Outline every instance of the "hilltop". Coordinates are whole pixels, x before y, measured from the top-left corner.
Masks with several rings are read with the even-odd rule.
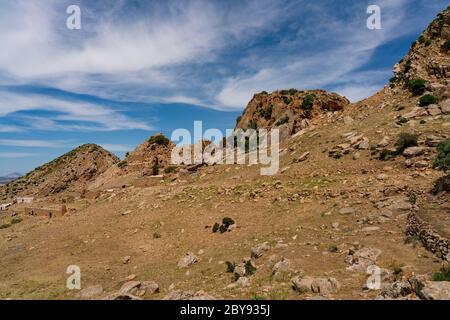
[[[4,186],[0,191],[0,198],[3,201],[19,196],[43,197],[54,196],[64,192],[79,192],[85,188],[88,183],[93,181],[102,173],[120,160],[117,157],[96,144],[86,144],[76,148],[52,161],[43,165],[28,173],[24,176]]]

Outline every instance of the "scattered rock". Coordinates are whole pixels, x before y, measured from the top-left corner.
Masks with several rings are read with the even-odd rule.
[[[403,155],[406,157],[414,157],[419,156],[427,152],[429,148],[425,147],[408,147],[410,148],[406,148],[403,152]]]
[[[163,300],[216,300],[216,298],[203,291],[193,292],[195,291],[185,291],[177,290],[171,292],[164,297]]]
[[[82,300],[85,299],[89,299],[99,295],[103,293],[103,287],[100,285],[96,285],[94,286],[88,287],[82,290],[77,294],[77,298]]]
[[[266,251],[270,250],[270,247],[266,241],[265,243],[259,244],[252,248],[251,251],[251,257],[255,259],[260,258]]]
[[[381,250],[377,249],[369,248],[363,248],[356,251],[350,249],[346,257],[345,256],[345,261],[349,266],[347,270],[356,272],[365,273],[367,272],[367,268],[371,265],[376,264],[377,257],[381,254]]]
[[[317,293],[321,295],[328,295],[339,292],[340,286],[339,282],[334,278],[316,278],[306,276],[308,277],[295,277],[292,281],[293,286],[294,290],[300,293],[305,293],[310,292]]]
[[[276,278],[283,274],[288,273],[290,270],[290,264],[291,266],[290,260],[283,257],[280,261],[276,263],[272,269],[272,276]]]
[[[177,265],[180,269],[189,267],[197,262],[198,262],[198,258],[194,253],[190,252],[187,252],[185,256],[180,259]]]
[[[348,215],[354,213],[355,213],[356,210],[354,208],[350,207],[347,207],[340,209],[339,212],[341,215]]]
[[[244,259],[244,261],[234,267],[234,277],[236,281],[240,278],[243,277],[248,277],[254,274],[257,269],[255,265],[251,259]]]
[[[131,258],[130,256],[125,256],[124,258],[123,256],[121,260],[123,264],[128,264],[130,262]]]

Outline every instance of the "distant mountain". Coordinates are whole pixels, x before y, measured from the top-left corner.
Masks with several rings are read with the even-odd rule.
[[[23,176],[22,175],[22,174],[15,172],[8,174],[4,176],[0,176],[0,184],[5,184],[15,180]]]

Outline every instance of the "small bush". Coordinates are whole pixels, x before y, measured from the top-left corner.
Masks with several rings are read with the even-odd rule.
[[[314,96],[312,94],[308,94],[304,99],[302,103],[301,108],[304,110],[311,110],[313,106],[314,102]]]
[[[391,159],[395,156],[392,151],[385,149],[384,149],[380,152],[379,159],[383,161],[387,161]]]
[[[440,271],[433,274],[432,280],[435,281],[450,281],[450,264],[449,266],[443,267]]]
[[[285,104],[288,105],[291,103],[291,99],[290,98],[286,96],[282,96],[282,99]]]
[[[285,116],[279,120],[276,124],[276,126],[280,126],[289,122],[289,117],[287,116]]]
[[[420,78],[419,78],[409,81],[408,85],[410,89],[414,95],[420,95],[424,93],[425,89],[426,81]]]
[[[443,44],[442,48],[445,52],[449,52],[450,50],[450,38],[449,40],[445,40],[447,41]]]
[[[124,160],[120,162],[116,165],[121,169],[122,169],[128,166],[128,164],[126,160]]]
[[[273,109],[273,105],[270,105],[267,109],[263,109],[259,111],[259,115],[265,119],[266,120],[270,120],[270,119],[272,115]]]
[[[448,139],[442,142],[437,146],[438,154],[433,163],[433,167],[436,169],[446,171],[450,170],[450,139]]]
[[[398,137],[397,141],[395,145],[396,147],[397,154],[401,154],[406,149],[410,147],[417,146],[418,144],[418,138],[416,135],[407,133],[401,133]]]
[[[430,94],[429,94],[422,96],[419,101],[419,105],[424,107],[433,104],[437,103],[437,98],[434,96]]]
[[[254,120],[250,120],[248,123],[248,129],[251,129],[256,130],[257,128],[257,124]]]
[[[154,136],[153,136],[148,140],[149,144],[153,145],[157,144],[158,145],[162,145],[167,146],[170,142],[170,140],[164,136],[159,134]]]
[[[424,43],[425,46],[430,46],[432,43],[431,39],[426,39]]]
[[[4,225],[0,225],[0,229],[6,229],[12,226],[9,224],[2,224]]]

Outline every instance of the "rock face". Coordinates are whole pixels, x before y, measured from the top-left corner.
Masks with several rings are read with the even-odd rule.
[[[87,144],[79,147],[46,164],[42,165],[21,178],[0,189],[0,199],[5,198],[12,198],[16,196],[26,196],[45,197],[59,194],[64,192],[69,193],[81,193],[86,187],[90,183],[114,164],[118,162],[118,158],[98,145],[92,144]]]
[[[335,278],[305,277],[296,277],[292,280],[293,288],[300,293],[305,293],[309,292],[316,293],[326,296],[338,292],[340,288],[340,284],[338,282]]]
[[[429,83],[427,89],[441,101],[449,98],[450,93],[448,89],[448,79],[450,75],[450,60],[448,54],[443,48],[445,41],[449,39],[450,25],[450,10],[447,9],[440,13],[438,16],[423,33],[419,39],[412,45],[409,52],[394,68],[394,76],[391,86],[406,88],[410,80],[419,78],[423,79]]]
[[[324,90],[302,91],[293,89],[289,90],[276,91],[270,94],[265,92],[255,95],[246,108],[242,116],[238,118],[236,129],[267,129],[278,128],[280,131],[280,140],[282,141],[288,138],[292,135],[310,126],[321,113],[328,112],[342,111],[350,102],[345,98],[334,93],[328,93]]]

